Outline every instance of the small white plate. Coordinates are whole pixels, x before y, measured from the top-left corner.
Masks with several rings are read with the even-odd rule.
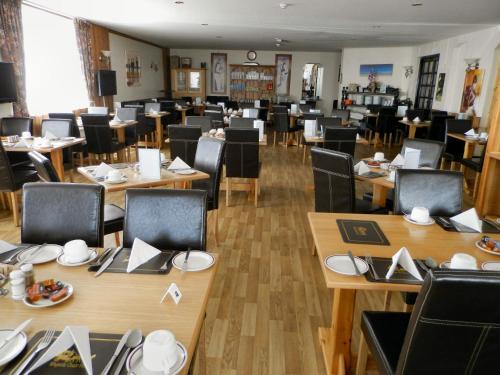
[[[94,249],[89,249],[89,255],[88,259],[82,262],[74,263],[68,262],[65,260],[65,256],[63,252],[57,259],[57,263],[58,263],[63,266],[74,267],[75,267],[87,264],[94,260],[98,255],[97,251]]]
[[[63,137],[59,139],[62,141],[72,141],[76,139],[76,137]]]
[[[38,247],[34,247],[28,250],[21,252],[17,257],[19,262],[27,260],[27,262],[35,265],[50,262],[57,259],[59,255],[63,252],[63,246],[47,244],[42,246],[42,247],[38,252]],[[31,256],[35,251],[36,253],[31,259]]]
[[[486,262],[482,263],[481,268],[482,270],[491,271],[500,271],[500,262],[494,262],[488,261],[490,262]]]
[[[104,182],[108,184],[119,184],[124,183],[129,180],[128,179],[127,176],[122,176],[120,180],[116,181],[112,181],[107,178],[107,175],[104,179]]]
[[[204,251],[192,250],[190,253],[187,264],[187,268],[186,271],[194,271],[192,272],[201,271],[210,268],[215,262],[215,258],[211,254]],[[182,266],[187,252],[183,252],[176,255],[173,259],[172,263],[175,268],[182,270]]]
[[[475,246],[482,251],[486,252],[487,253],[495,255],[500,256],[500,252],[496,252],[488,249],[484,247],[481,245],[481,241],[476,241]]]
[[[324,262],[326,267],[332,271],[344,275],[353,276],[357,275],[353,264],[351,260],[348,255],[342,254],[327,256]],[[354,259],[359,270],[362,275],[367,272],[369,268],[367,263],[363,260],[355,256],[354,255]]]
[[[181,343],[177,341],[177,361],[174,366],[172,366],[168,372],[162,371],[158,372],[147,370],[144,366],[142,361],[143,355],[142,344],[133,350],[130,354],[127,359],[126,366],[127,372],[137,375],[174,375],[179,373],[183,368],[186,364],[187,360],[187,350]]]
[[[55,302],[54,302],[49,299],[42,298],[38,301],[34,302],[29,301],[27,295],[23,300],[24,304],[30,307],[35,308],[42,308],[51,307],[61,303],[65,301],[70,298],[73,294],[73,287],[71,284],[63,282],[64,286],[68,287],[68,291],[67,295],[63,298]]]
[[[185,170],[181,170],[173,171],[177,174],[184,175],[189,175],[197,173],[195,172],[197,171],[192,169],[189,169]]]
[[[410,216],[405,214],[404,217],[404,219],[408,222],[412,224],[418,225],[425,226],[431,225],[435,223],[435,220],[431,217],[429,217],[429,221],[425,223],[422,223],[412,220]]]
[[[20,333],[1,349],[0,350],[0,367],[6,364],[16,357],[16,356],[20,354],[25,347],[27,343],[27,337],[24,332],[20,332]],[[13,330],[0,330],[0,341],[6,338]]]

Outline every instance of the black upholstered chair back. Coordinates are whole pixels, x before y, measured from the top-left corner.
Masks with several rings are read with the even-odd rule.
[[[299,104],[299,107],[300,111],[305,112],[303,113],[308,112],[312,109],[311,105],[307,104]]]
[[[28,132],[28,131],[32,133],[33,122],[31,118],[17,117],[5,117],[0,120],[0,136],[9,136],[16,135],[21,136],[23,132]]]
[[[278,113],[283,113],[287,114],[288,112],[288,107],[284,105],[275,105],[272,107],[274,115],[275,114]]]
[[[316,147],[312,147],[311,151],[315,190],[315,208],[316,212],[354,212],[355,206],[355,193],[353,163],[352,156],[348,154],[326,149]]]
[[[42,137],[46,136],[47,132],[49,132],[53,135],[60,138],[68,137],[72,136],[72,120],[68,119],[43,119],[41,125],[41,133]]]
[[[40,153],[36,151],[32,151],[28,153],[28,155],[34,166],[40,179],[45,182],[61,182],[50,160]]]
[[[227,105],[226,105],[228,109],[238,110],[239,108],[238,102],[236,101],[227,101]]]
[[[441,157],[445,148],[445,144],[443,142],[416,138],[412,139],[406,138],[403,143],[401,154],[404,156],[407,147],[413,149],[417,149],[421,151],[420,156],[419,167],[429,167],[435,169],[439,168]]]
[[[110,153],[114,152],[112,147],[113,139],[113,132],[109,124],[109,117],[106,115],[102,115],[82,114],[81,116],[89,153],[98,154]]]
[[[252,118],[246,118],[232,117],[230,121],[230,125],[228,125],[232,128],[247,129],[253,129],[254,120],[256,119]]]
[[[411,316],[395,374],[404,375],[438,374],[443,375],[470,374],[493,374],[498,372],[498,343],[500,339],[500,330],[498,324],[500,320],[500,310],[497,303],[493,303],[491,297],[500,294],[500,279],[497,272],[445,270],[430,271],[427,276],[418,297]]]
[[[350,116],[350,110],[337,109],[333,109],[331,115],[331,117],[339,117],[344,121],[348,121]]]
[[[397,122],[396,117],[397,107],[380,107],[379,109],[376,126],[376,129],[381,135],[393,133],[395,129]]]
[[[223,127],[224,123],[224,117],[223,112],[212,110],[205,110],[204,115],[206,117],[210,118],[214,127]]]
[[[146,117],[146,115],[142,113],[138,113],[137,116],[137,121],[138,123],[130,128],[135,128],[135,136],[137,137],[142,136],[153,133],[154,132],[156,127],[155,120],[156,119],[152,118]]]
[[[223,113],[223,107],[219,105],[206,104],[208,105],[205,106],[205,111],[213,111]]]
[[[15,187],[14,176],[10,161],[1,141],[0,143],[0,191],[14,191]]]
[[[160,102],[160,107],[161,111],[165,111],[173,113],[175,110],[175,101],[171,100],[163,100],[161,101]]]
[[[171,159],[173,160],[177,157],[179,157],[189,165],[191,168],[194,164],[198,141],[202,134],[202,128],[199,126],[168,125],[168,134],[170,141],[170,145]]]
[[[451,118],[453,119],[448,119],[446,120],[447,130],[448,133],[458,133],[463,134],[468,131],[472,128],[472,121],[470,120],[458,119]]]
[[[195,169],[206,173],[210,175],[209,179],[193,181],[192,184],[192,188],[207,191],[208,210],[218,209],[220,180],[221,178],[225,144],[225,142],[217,138],[203,137],[199,140],[196,152],[194,167]]]
[[[287,132],[289,129],[289,118],[287,113],[280,113],[275,112],[273,115],[274,129],[275,131],[280,132]]]
[[[303,120],[317,120],[324,117],[324,114],[322,113],[304,113],[303,116]]]
[[[413,121],[417,116],[421,121],[425,121],[429,119],[430,115],[430,111],[427,109],[408,109],[406,112],[406,116],[408,120]]]
[[[125,218],[123,234],[123,247],[131,248],[136,237],[161,250],[185,250],[189,248],[199,250],[206,250],[206,206],[207,196],[206,192],[198,190],[152,189],[126,189]]]
[[[348,154],[354,157],[356,142],[357,130],[356,128],[338,127],[326,127],[324,131],[324,143],[323,141],[324,148]]]
[[[21,242],[26,243],[39,244],[46,243],[63,245],[70,240],[79,239],[86,241],[87,245],[93,247],[102,247],[104,232],[104,189],[101,185],[91,184],[59,183],[28,183],[23,186],[23,204],[21,236]]]
[[[438,116],[434,115],[428,133],[428,139],[442,142],[447,143],[447,132],[446,121],[454,118],[451,116],[446,116],[440,115]]]
[[[446,141],[446,153],[452,156],[454,160],[460,161],[463,156],[465,144],[462,140],[447,136]],[[456,133],[463,134],[472,128],[472,120],[467,120],[448,119],[446,122],[446,133]]]
[[[343,119],[340,117],[319,117],[317,120],[317,125],[320,130],[322,126],[324,128],[327,127],[341,127]]]
[[[189,126],[200,126],[202,130],[203,133],[209,132],[213,127],[212,126],[212,121],[210,117],[206,116],[187,116],[186,119],[186,125]]]
[[[410,214],[413,207],[427,207],[431,216],[444,216],[448,217],[453,216],[461,212],[463,199],[463,176],[462,172],[424,169],[398,169],[396,172],[394,202],[394,214]]]
[[[225,155],[226,177],[253,178],[259,178],[259,129],[249,129],[229,128],[225,130],[226,150]]]
[[[71,136],[76,137],[80,137],[80,133],[76,119],[76,117],[74,113],[49,113],[48,115],[50,119],[67,119],[71,120],[72,124],[71,131]]]
[[[124,108],[117,108],[116,110],[116,114],[121,121],[132,121],[130,120],[136,121],[137,119],[138,108],[134,107],[126,107]]]

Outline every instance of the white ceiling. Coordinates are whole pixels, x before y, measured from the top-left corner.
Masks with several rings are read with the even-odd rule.
[[[280,47],[285,50],[326,51],[338,50],[345,47],[369,47],[415,45],[477,30],[500,24],[500,0],[184,0],[184,4],[177,5],[174,0],[33,0],[32,2],[68,15],[82,17],[124,33],[150,41],[166,47],[177,48],[245,49],[276,50],[274,37],[286,40]],[[280,1],[288,2],[290,6],[283,10],[279,5]],[[412,2],[422,2],[423,6],[413,7]]]

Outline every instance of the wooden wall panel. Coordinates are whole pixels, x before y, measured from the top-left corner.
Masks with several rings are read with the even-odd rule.
[[[109,31],[107,28],[94,24],[93,23],[92,32],[92,37],[93,49],[94,53],[93,60],[97,70],[106,69],[111,69],[106,60],[100,59],[102,50],[110,50],[109,35]],[[104,106],[104,98],[97,96],[96,92],[94,95],[94,101],[97,106]],[[107,106],[112,110],[113,108],[113,96],[107,96],[105,98]]]
[[[168,48],[164,48],[162,49],[163,57],[163,61],[164,83],[164,96],[169,98],[172,96],[171,85],[170,63],[170,49]]]

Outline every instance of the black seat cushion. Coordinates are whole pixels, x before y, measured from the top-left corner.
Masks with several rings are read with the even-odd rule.
[[[38,174],[37,174],[36,170],[22,169],[13,169],[13,173],[15,189],[16,190],[20,189],[23,185],[24,183],[31,182],[35,182],[39,180]]]
[[[121,208],[113,204],[105,204],[104,209],[104,235],[108,234],[118,232],[123,230],[124,219],[125,215],[125,211]]]
[[[364,213],[368,214],[373,213],[387,213],[384,209],[376,205],[374,205],[369,201],[364,200],[360,199],[356,199],[355,202],[355,212],[358,213]]]
[[[466,159],[462,159],[461,164],[468,168],[469,168],[477,172],[481,172],[482,167],[481,158],[479,157],[474,157],[472,158]]]

